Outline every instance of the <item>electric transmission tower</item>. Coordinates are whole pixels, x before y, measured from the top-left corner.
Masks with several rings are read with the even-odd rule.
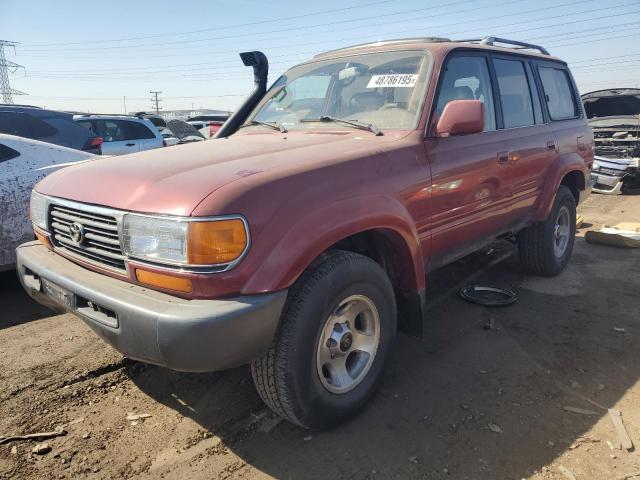
[[[153,96],[151,100],[155,106],[155,110],[158,115],[160,109],[159,104],[161,100],[159,98],[159,94],[163,93],[160,91],[150,91],[150,92]]]
[[[7,60],[4,51],[4,47],[14,47],[19,43],[5,40],[0,40],[0,94],[2,97],[2,102],[6,104],[13,104],[13,95],[26,95],[26,93],[11,88],[9,81],[9,73],[14,73],[20,68],[24,69],[23,66]]]

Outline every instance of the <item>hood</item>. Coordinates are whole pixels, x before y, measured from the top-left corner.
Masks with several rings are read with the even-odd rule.
[[[204,198],[224,185],[274,169],[299,168],[301,162],[310,167],[319,162],[337,162],[361,157],[379,151],[386,144],[406,135],[387,133],[379,137],[363,131],[312,131],[290,132],[286,135],[276,132],[261,132],[251,129],[226,138],[201,142],[102,159],[67,168],[48,176],[35,187],[37,191],[46,195],[131,211],[189,216]]]
[[[638,123],[638,117],[640,114],[640,89],[630,88],[622,88],[618,89],[613,89],[601,90],[585,94],[581,97],[584,105],[587,117],[591,124],[596,123],[598,119],[614,117],[635,117],[635,123]]]

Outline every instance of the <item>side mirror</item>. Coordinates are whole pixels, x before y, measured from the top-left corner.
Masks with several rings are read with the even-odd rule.
[[[437,136],[444,137],[482,132],[484,128],[484,122],[483,103],[478,100],[453,100],[447,103],[437,123],[436,132]]]

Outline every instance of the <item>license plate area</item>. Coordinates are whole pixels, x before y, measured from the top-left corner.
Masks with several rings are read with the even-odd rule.
[[[43,292],[55,302],[80,315],[113,328],[118,328],[119,324],[117,315],[114,311],[82,297],[48,280],[41,278]]]
[[[48,280],[41,278],[43,292],[49,297],[57,303],[62,305],[70,309],[75,309],[75,297],[73,293]]]

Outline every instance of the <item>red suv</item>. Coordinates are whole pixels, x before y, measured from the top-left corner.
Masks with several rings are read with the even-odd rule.
[[[574,242],[576,206],[589,191],[594,142],[567,64],[534,45],[493,38],[479,40],[409,39],[361,45],[324,53],[290,69],[266,90],[267,60],[259,51],[240,54],[245,64],[253,67],[257,87],[218,133],[216,140],[83,163],[53,173],[37,185],[31,199],[31,217],[38,240],[18,247],[18,272],[25,289],[40,302],[74,312],[108,343],[131,358],[184,371],[213,371],[250,363],[257,391],[270,407],[286,419],[308,428],[326,428],[358,412],[375,390],[397,329],[420,335],[424,316],[425,274],[501,237],[517,238],[523,266],[535,275],[557,275],[568,263]]]

